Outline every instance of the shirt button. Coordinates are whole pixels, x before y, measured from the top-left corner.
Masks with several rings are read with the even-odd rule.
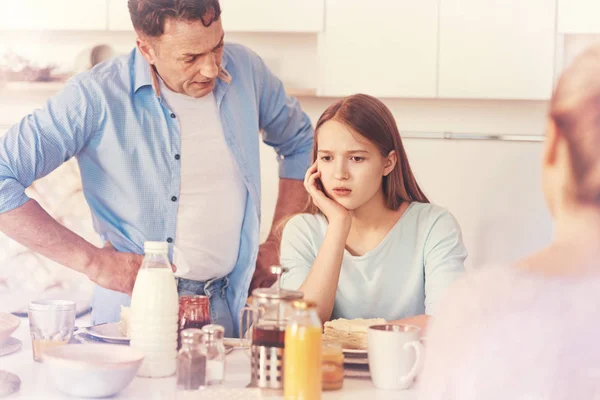
[[[171,199],[174,203],[175,202],[177,201],[177,197],[176,196],[172,196]]]
[[[180,159],[180,155],[178,154],[176,154],[175,157],[176,160],[179,160]]]
[[[170,243],[174,242],[173,241],[173,240],[170,236],[168,239],[167,237],[167,242]]]
[[[172,118],[176,118],[176,115],[173,113],[171,113],[170,116]]]

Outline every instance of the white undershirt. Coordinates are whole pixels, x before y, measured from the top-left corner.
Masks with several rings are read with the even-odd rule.
[[[201,98],[195,98],[173,92],[160,80],[162,97],[176,116],[180,125],[181,145],[181,181],[173,261],[180,271],[177,275],[187,279],[204,281],[225,276],[233,270],[238,256],[241,231],[247,195],[247,191],[237,164],[230,149],[226,143],[215,98],[212,92]]]

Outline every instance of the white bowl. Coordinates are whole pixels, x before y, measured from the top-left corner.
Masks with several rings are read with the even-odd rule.
[[[116,394],[125,388],[135,376],[144,358],[143,352],[127,346],[112,344],[75,344],[54,347],[46,350],[42,353],[42,359],[46,370],[57,389],[71,396],[86,397],[108,397]]]
[[[21,322],[20,318],[8,313],[0,312],[0,343],[2,343],[9,338],[12,334],[19,326]]]

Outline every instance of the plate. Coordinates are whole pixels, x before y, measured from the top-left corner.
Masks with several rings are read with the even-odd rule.
[[[118,321],[113,323],[107,323],[91,326],[85,329],[86,333],[95,338],[106,342],[120,344],[127,344],[129,341],[129,337],[123,336],[120,331]]]
[[[0,343],[0,357],[3,356],[11,354],[21,349],[22,345],[22,343],[19,339],[12,337],[7,338],[4,342]]]
[[[367,357],[368,353],[368,349],[342,349],[343,352],[345,356],[356,357]]]
[[[353,366],[358,365],[368,365],[368,358],[361,358],[363,357],[357,358],[351,358],[345,357],[344,360],[344,364],[347,365]]]
[[[344,376],[347,378],[369,378],[371,377],[368,365],[348,366],[345,363],[344,368]]]
[[[344,357],[344,364],[349,365],[368,365],[368,351],[365,349],[342,349]]]

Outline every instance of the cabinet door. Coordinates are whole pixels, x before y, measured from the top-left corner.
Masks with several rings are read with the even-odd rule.
[[[321,32],[323,28],[324,0],[220,0],[224,28],[226,32]]]
[[[132,31],[133,27],[129,13],[127,4],[127,0],[108,0],[108,29],[116,31]]]
[[[0,29],[5,30],[105,30],[107,25],[106,0],[0,0]]]
[[[600,0],[558,0],[558,29],[559,33],[581,34],[600,33]]]
[[[325,15],[325,30],[319,37],[319,85],[317,93],[322,96],[343,96],[359,92],[379,97],[412,97],[421,98],[436,97],[437,42],[438,38],[438,0],[327,0]]]
[[[441,0],[440,19],[440,49],[439,96],[445,98],[543,99],[549,99],[552,91],[554,65],[556,8],[555,0]]]

